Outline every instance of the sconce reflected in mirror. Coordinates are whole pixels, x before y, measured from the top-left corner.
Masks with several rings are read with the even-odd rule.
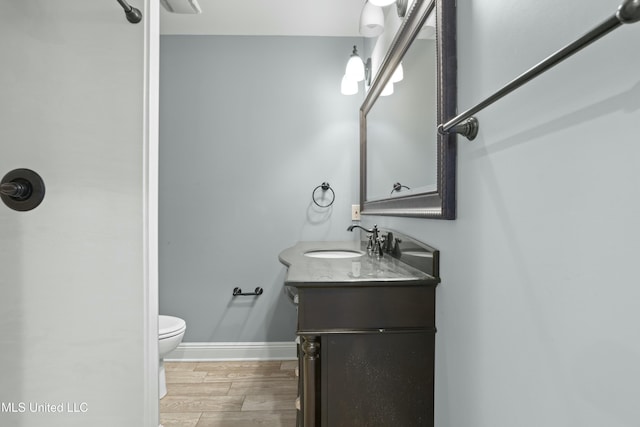
[[[409,0],[365,0],[363,8],[360,15],[359,30],[360,34],[364,37],[376,37],[384,33],[385,17],[382,8],[383,7],[396,3],[396,7],[398,16],[403,17],[411,1]],[[359,91],[359,87],[358,82],[365,80],[364,87],[365,91],[371,86],[372,74],[371,58],[367,59],[366,64],[358,54],[357,47],[355,46],[347,64],[346,69],[341,81],[341,93],[344,95],[356,95]],[[394,90],[393,84],[403,80],[403,68],[401,62],[395,70],[391,79],[385,86],[379,96],[387,96],[393,94]]]
[[[400,62],[391,77],[391,82],[396,83],[402,81],[404,77],[404,73],[403,69],[402,62]]]
[[[390,80],[390,81],[387,82],[380,94],[381,97],[385,97],[393,94],[394,92],[394,82]]]
[[[394,93],[394,84],[399,82],[404,79],[404,75],[402,63],[399,63],[396,69],[380,94],[380,96],[386,96],[390,95]]]
[[[353,50],[351,56],[350,56],[345,69],[345,73],[342,78],[341,85],[341,93],[344,95],[353,95],[358,93],[359,89],[358,83],[361,81],[365,81],[365,88],[370,85],[371,77],[371,58],[367,59],[366,64],[359,55],[357,50],[357,46],[353,46]]]
[[[436,18],[435,14],[431,14],[427,17],[426,21],[420,31],[419,37],[423,39],[428,39],[435,40],[436,36]]]
[[[351,80],[358,82],[364,80],[365,74],[365,68],[364,63],[359,55],[357,50],[357,46],[354,45],[352,53],[347,63],[345,71],[345,76]]]
[[[370,87],[372,76],[372,67],[371,58],[368,58],[366,62],[363,62],[357,51],[357,46],[353,46],[353,50],[345,69],[345,73],[342,78],[341,85],[341,93],[344,95],[353,95],[359,93],[359,87],[358,82],[365,81],[365,91]],[[398,83],[404,79],[404,72],[402,62],[400,62],[389,80],[380,94],[380,96],[387,96],[393,94],[394,90],[394,83]]]
[[[354,95],[358,93],[358,82],[353,80],[349,79],[346,74],[342,77],[341,86],[341,93],[344,95]]]

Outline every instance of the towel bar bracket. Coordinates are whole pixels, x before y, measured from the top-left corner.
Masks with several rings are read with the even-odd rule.
[[[443,135],[450,133],[456,133],[466,137],[470,141],[474,140],[478,133],[479,129],[479,123],[478,119],[474,117],[470,117],[464,121],[452,127],[446,131],[444,130],[443,125],[438,125],[438,132]]]

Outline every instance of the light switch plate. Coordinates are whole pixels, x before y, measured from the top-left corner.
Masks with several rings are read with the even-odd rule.
[[[350,218],[354,221],[358,221],[361,219],[360,212],[360,205],[352,205],[352,218]]]

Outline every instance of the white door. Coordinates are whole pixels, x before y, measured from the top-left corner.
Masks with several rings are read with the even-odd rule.
[[[141,24],[129,24],[116,1],[38,0],[0,1],[0,177],[17,168],[31,168],[43,177],[47,191],[41,205],[28,212],[17,212],[0,203],[0,425],[23,427],[40,426],[143,426],[157,424],[157,387],[150,387],[154,353],[149,332],[157,328],[150,319],[158,316],[149,299],[150,287],[148,236],[149,212],[149,190],[148,75],[149,16]],[[130,2],[148,13],[148,1],[134,0]]]

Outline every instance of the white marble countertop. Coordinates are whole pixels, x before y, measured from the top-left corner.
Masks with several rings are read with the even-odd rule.
[[[312,241],[298,243],[294,246],[283,250],[279,255],[280,262],[289,268],[285,280],[285,286],[304,287],[352,286],[387,286],[391,284],[400,285],[430,285],[435,286],[440,280],[387,254],[379,258],[367,254],[363,241]],[[313,258],[303,255],[307,252],[318,250],[338,250],[363,251],[363,256],[352,258]]]

